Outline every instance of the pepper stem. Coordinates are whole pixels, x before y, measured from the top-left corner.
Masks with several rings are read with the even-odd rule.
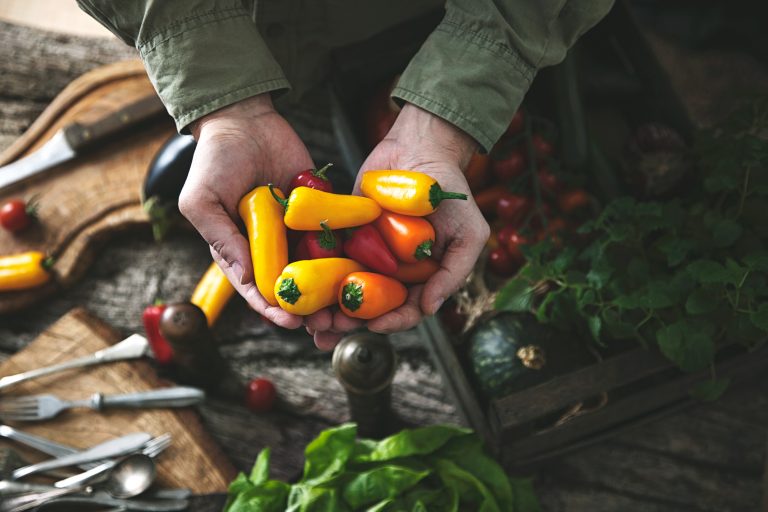
[[[288,200],[286,199],[281,198],[275,193],[274,189],[274,185],[271,183],[269,183],[268,186],[270,192],[274,199],[282,206],[283,206],[286,210],[288,206]]]
[[[432,255],[431,251],[434,241],[430,239],[425,241],[418,245],[414,254],[415,258],[418,260],[422,260]]]
[[[462,193],[448,192],[443,191],[437,182],[430,187],[429,194],[429,200],[433,208],[436,209],[441,202],[446,199],[454,199],[467,200],[468,196]]]
[[[292,305],[296,303],[301,296],[301,293],[293,278],[288,278],[282,280],[280,287],[277,293],[284,301]]]
[[[333,250],[336,246],[336,240],[335,236],[333,232],[324,221],[319,224],[324,231],[318,236],[318,243],[320,247],[327,250]]]
[[[55,263],[55,259],[52,257],[46,257],[46,258],[42,260],[40,264],[43,269],[47,271],[48,271],[52,268]]]
[[[343,287],[342,294],[342,299],[341,301],[344,306],[351,311],[356,311],[362,305],[363,299],[363,293],[362,286],[356,283],[348,283]]]
[[[321,179],[327,181],[329,180],[327,176],[326,175],[327,171],[334,165],[331,163],[329,163],[322,167],[322,168],[311,171],[311,174],[316,177]]]

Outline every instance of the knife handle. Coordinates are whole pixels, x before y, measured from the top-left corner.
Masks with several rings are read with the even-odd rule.
[[[132,125],[146,120],[166,110],[158,95],[153,94],[142,98],[92,123],[88,124],[74,122],[64,127],[63,132],[68,143],[76,152],[95,142],[115,134]]]

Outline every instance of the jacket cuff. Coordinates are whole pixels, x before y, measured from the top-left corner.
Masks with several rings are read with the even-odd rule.
[[[499,44],[482,32],[470,29],[447,16],[429,37],[409,64],[392,93],[393,97],[416,105],[450,122],[474,138],[486,153],[490,150],[506,129],[515,111],[519,106],[535,75],[537,69],[528,63],[509,46]],[[445,73],[451,69],[457,72]]]
[[[282,70],[258,32],[247,11],[234,8],[225,10],[202,13],[153,34],[144,41],[138,41],[137,47],[153,84],[170,115],[174,118],[178,130],[183,132],[190,123],[207,114],[243,99],[266,92],[289,89],[290,85],[286,79]]]

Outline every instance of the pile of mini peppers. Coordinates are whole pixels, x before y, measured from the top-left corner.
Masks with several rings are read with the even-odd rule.
[[[254,270],[255,284],[266,301],[293,314],[308,315],[335,304],[348,316],[369,320],[400,307],[408,297],[406,285],[426,282],[440,267],[431,254],[436,238],[434,227],[423,217],[430,214],[446,199],[468,199],[465,194],[445,192],[433,178],[418,172],[401,170],[368,171],[363,176],[361,184],[362,196],[335,194],[325,174],[327,167],[319,171],[305,171],[294,177],[286,194],[272,185],[257,187],[242,198],[239,204],[239,213],[246,227]]]

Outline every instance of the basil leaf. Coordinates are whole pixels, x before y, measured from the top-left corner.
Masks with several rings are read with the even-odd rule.
[[[352,478],[344,487],[342,493],[344,501],[354,509],[367,505],[373,504],[382,500],[394,498],[415,485],[430,474],[430,471],[414,471],[408,468],[392,465],[385,465],[359,474]]]
[[[341,499],[338,489],[319,486],[314,486],[307,484],[296,484],[291,487],[290,492],[288,496],[286,512],[350,512],[351,510]],[[253,509],[249,512],[260,511],[260,509]]]
[[[353,462],[380,461],[387,461],[408,456],[430,454],[434,452],[452,438],[469,434],[471,430],[458,427],[439,425],[435,425],[414,429],[407,429],[380,441],[370,454],[356,456]]]
[[[237,495],[224,509],[227,512],[252,512],[257,510],[261,512],[281,512],[286,510],[286,504],[290,486],[283,482],[272,480],[263,483]]]
[[[268,447],[261,450],[251,471],[249,479],[252,484],[257,485],[266,482],[269,478],[270,447]]]
[[[328,480],[343,472],[355,446],[355,440],[357,429],[356,424],[345,424],[338,427],[325,430],[306,447],[304,471],[302,482],[311,482],[315,484]]]
[[[451,461],[446,459],[436,458],[434,462],[437,473],[446,486],[457,488],[461,503],[476,505],[478,507],[471,509],[480,512],[502,512],[495,498],[486,486],[470,472],[466,471]]]

